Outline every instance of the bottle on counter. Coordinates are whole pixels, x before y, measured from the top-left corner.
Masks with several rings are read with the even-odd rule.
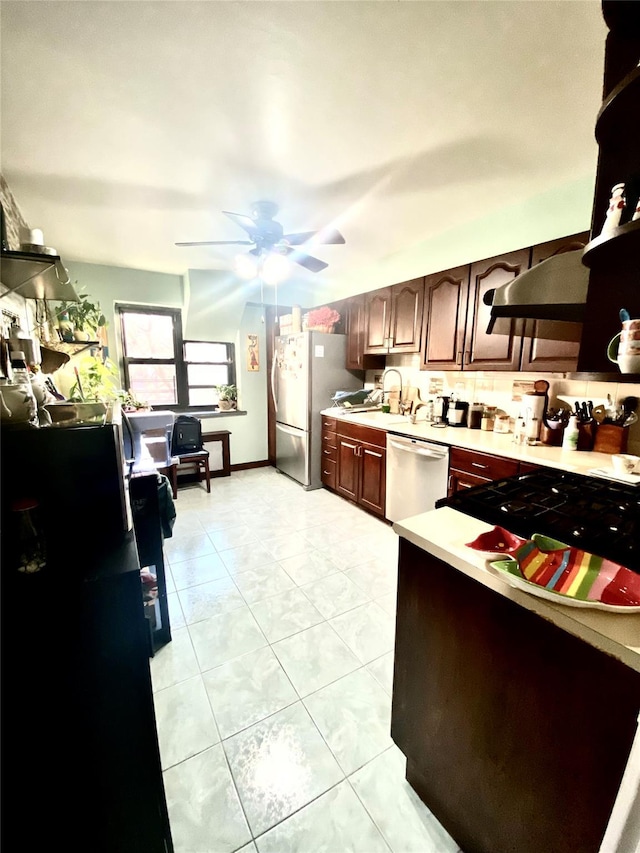
[[[30,386],[30,373],[26,361],[24,352],[16,349],[11,349],[10,356],[11,366],[14,384],[18,384]]]
[[[530,446],[536,445],[538,442],[540,427],[540,421],[535,415],[531,415],[526,425],[526,444]]]
[[[578,443],[579,431],[577,416],[570,417],[569,422],[563,433],[562,445],[562,449],[567,450],[577,450]]]
[[[527,436],[525,418],[520,414],[516,419],[514,426],[514,436],[513,440],[515,445],[521,446],[525,444]]]
[[[25,359],[25,355],[23,351],[17,350],[11,350],[10,355],[10,360],[13,385],[20,386],[20,393],[21,397],[20,410],[17,415],[13,415],[15,422],[26,421],[36,425],[38,424],[37,412],[37,404],[31,382],[31,375]]]

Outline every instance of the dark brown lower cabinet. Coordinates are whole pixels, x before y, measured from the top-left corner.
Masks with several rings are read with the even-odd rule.
[[[337,493],[354,502],[375,515],[384,516],[385,512],[386,468],[386,432],[355,424],[340,424],[337,436],[337,462],[335,488]]]
[[[466,853],[598,853],[634,738],[640,701],[640,674],[609,656],[402,539],[400,545],[397,621],[391,736],[407,758],[407,779],[428,807]]]

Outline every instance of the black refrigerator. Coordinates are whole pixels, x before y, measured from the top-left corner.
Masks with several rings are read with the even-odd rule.
[[[65,850],[89,850],[101,853],[166,853],[173,850],[162,776],[149,663],[150,637],[144,610],[139,558],[129,500],[129,485],[120,422],[103,425],[2,429],[0,436],[2,468],[2,569],[0,577],[2,694],[2,836],[7,848],[38,852],[60,842]]]

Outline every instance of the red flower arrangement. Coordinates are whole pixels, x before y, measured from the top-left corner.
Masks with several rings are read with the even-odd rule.
[[[319,308],[310,310],[307,317],[307,325],[309,329],[324,330],[322,331],[332,330],[334,325],[341,319],[339,313],[328,306],[323,306]]]

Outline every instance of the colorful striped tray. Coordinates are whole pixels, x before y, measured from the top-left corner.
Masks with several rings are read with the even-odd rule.
[[[640,612],[640,575],[616,563],[562,543],[539,534],[535,534],[507,559],[489,563],[491,568],[513,586],[534,595],[569,606],[594,608],[625,613]]]

